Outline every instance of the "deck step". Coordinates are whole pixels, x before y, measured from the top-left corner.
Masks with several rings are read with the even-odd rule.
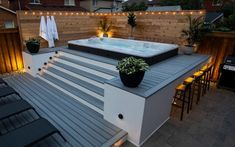
[[[102,71],[99,71],[97,70],[86,66],[86,64],[80,64],[72,62],[71,62],[68,60],[61,59],[63,58],[61,57],[57,58],[56,56],[53,60],[66,65],[71,66],[75,68],[91,74],[98,75],[96,76],[102,77],[108,80],[112,79],[116,76],[114,76],[110,74],[108,74]]]
[[[111,65],[116,66],[118,62],[117,60],[106,57],[101,56],[88,53],[84,52],[77,51],[69,49],[61,49],[61,51],[59,51],[59,53],[65,56],[67,56],[71,57],[71,55],[72,55],[76,56],[76,60],[78,56],[79,57],[82,58],[80,59],[85,58],[86,60],[92,60],[97,62],[101,62],[102,63]],[[88,62],[91,63],[90,61]]]
[[[71,97],[47,83],[43,81],[39,78],[35,78],[27,74],[21,74],[23,75],[18,75],[8,78],[7,81],[11,87],[12,86],[15,89],[27,100],[35,107],[36,107],[40,114],[47,119],[60,130],[72,146],[80,147],[81,146],[98,146],[96,147],[105,146],[103,147],[110,146],[116,142],[123,139],[127,134],[126,132],[120,129],[103,119],[102,115],[101,115],[80,102],[75,100]]]
[[[68,92],[74,96],[72,97],[76,97],[77,100],[81,101],[85,104],[89,106],[95,110],[101,113],[103,113],[104,105],[102,101],[92,96],[87,94],[80,90],[54,77],[45,72],[43,73],[44,74],[38,77],[41,77],[48,81],[55,86],[56,84],[56,87],[61,89],[64,92]],[[97,108],[94,108],[95,107]]]
[[[63,56],[59,56],[61,57],[55,57],[55,61],[56,59],[57,58],[62,59],[73,63],[76,64],[81,65],[85,67],[90,68],[94,70],[98,70],[97,71],[105,73],[109,75],[116,76],[118,75],[118,72],[116,71],[110,70],[109,67],[104,68],[99,66],[94,65],[89,63],[87,63],[77,60],[67,57]]]
[[[94,59],[89,58],[89,56],[84,57],[84,55],[79,52],[79,54],[73,53],[60,52],[60,53],[62,56],[63,57],[64,57],[75,60],[76,61],[80,61],[84,63],[88,63],[92,65],[94,65],[100,67],[105,67],[107,69],[112,70],[115,74],[115,72],[117,73],[118,72],[116,68],[117,62],[118,61],[112,62],[107,63],[107,60],[98,59],[98,61],[96,57],[95,59],[93,58]]]
[[[98,87],[94,85],[80,79],[69,75],[69,74],[66,73],[56,69],[52,67],[48,68],[47,70],[52,73],[69,81],[69,83],[73,83],[70,85],[74,85],[77,88],[89,94],[89,93],[93,93],[99,97],[104,96],[104,89]]]
[[[55,61],[51,63],[52,65],[53,67],[53,65],[57,66],[66,70],[74,73],[78,75],[80,75],[84,77],[88,78],[100,83],[100,84],[104,84],[104,83],[107,79],[104,78],[96,75],[94,74],[92,74],[82,70],[76,68],[62,63]]]

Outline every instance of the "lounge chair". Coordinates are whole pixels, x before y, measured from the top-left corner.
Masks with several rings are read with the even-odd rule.
[[[33,107],[26,101],[22,99],[11,103],[0,106],[0,120],[2,120],[6,118],[10,117],[14,115],[19,114],[26,111],[31,109],[35,111],[37,113],[38,117],[39,115]]]
[[[8,86],[8,85],[4,80],[0,78],[0,84],[4,84]]]
[[[3,147],[20,147],[31,146],[36,143],[50,136],[55,133],[59,133],[59,135],[63,138],[65,142],[67,142],[63,136],[60,133],[50,122],[43,118],[40,118],[30,123],[15,130],[9,132],[1,136],[0,137],[0,146]]]
[[[16,94],[20,96],[14,89],[8,86],[6,87],[4,87],[0,88],[0,97],[4,97],[12,94]]]

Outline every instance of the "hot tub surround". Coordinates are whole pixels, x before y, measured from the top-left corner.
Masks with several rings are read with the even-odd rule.
[[[125,57],[134,56],[132,57],[140,58],[144,59],[149,65],[152,65],[156,63],[166,59],[177,55],[178,53],[178,45],[173,44],[157,43],[155,42],[141,41],[125,39],[115,38],[101,38],[93,37],[93,38],[77,40],[69,41],[68,44],[69,49],[76,50],[93,54],[107,57],[119,60]]]

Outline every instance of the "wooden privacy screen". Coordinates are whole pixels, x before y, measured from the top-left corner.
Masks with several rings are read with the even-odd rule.
[[[216,63],[215,64],[215,68],[214,71],[213,80],[216,81],[218,77],[219,73],[219,67],[221,63],[222,63],[225,56],[230,55],[234,55],[235,57],[235,32],[227,33],[217,32],[209,35],[204,39],[200,46],[198,50],[198,53],[207,54],[212,56],[212,62]]]
[[[18,29],[7,29],[5,30],[0,30],[0,74],[8,72],[16,71],[17,70],[21,70],[23,67],[22,55],[20,41]]]
[[[127,13],[95,13],[73,12],[62,12],[54,11],[56,12],[48,11],[50,12],[40,11],[18,11],[17,16],[18,20],[20,29],[21,39],[22,42],[30,37],[38,37],[39,32],[40,18],[42,16],[54,16],[57,24],[60,41],[56,41],[56,46],[67,45],[67,41],[72,40],[80,39],[98,35],[98,31],[99,21],[105,17],[112,22],[112,36],[120,38],[128,38],[130,35],[130,28],[127,23]],[[205,11],[170,11],[168,12],[135,12],[137,16],[137,26],[134,31],[134,35],[135,39],[169,43],[175,43],[181,45],[183,44],[183,39],[181,36],[181,31],[188,27],[188,15],[195,17],[204,16]],[[205,54],[212,55],[212,59],[215,63],[215,71],[213,79],[216,80],[218,75],[219,66],[226,55],[230,54],[234,54],[234,44],[235,42],[234,37],[234,33],[229,35],[224,35],[220,33],[215,33],[207,37],[202,43],[198,51],[200,53]],[[42,45],[41,48],[47,47],[47,43],[45,40],[41,40]]]
[[[130,28],[127,22],[127,13],[95,13],[73,12],[54,12],[32,11],[20,11],[16,14],[18,15],[18,19],[22,41],[26,40],[30,37],[38,37],[39,32],[40,18],[42,16],[54,16],[57,24],[60,40],[56,42],[56,46],[67,45],[67,41],[72,40],[91,37],[97,35],[99,21],[106,17],[111,20],[113,25],[111,33],[113,37],[126,38],[130,37]],[[172,11],[170,12],[136,12],[137,18],[137,26],[134,32],[135,39],[161,42],[182,44],[181,31],[188,26],[188,15],[192,15],[194,17],[204,15],[204,11]],[[42,48],[47,47],[47,43],[42,39]]]

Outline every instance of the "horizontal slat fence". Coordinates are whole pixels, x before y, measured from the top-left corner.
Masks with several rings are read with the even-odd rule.
[[[23,64],[21,48],[21,44],[20,40],[19,33],[18,29],[3,29],[5,30],[0,30],[0,74],[20,70],[23,68]]]
[[[213,61],[215,64],[213,79],[215,81],[216,81],[219,75],[219,69],[220,65],[223,61],[224,58],[228,55],[234,55],[235,57],[235,32],[229,32],[225,33],[221,32],[216,32],[214,33],[208,34],[201,44],[198,50],[198,53],[206,54],[211,55],[212,59],[212,63]]]
[[[60,39],[55,42],[56,46],[67,45],[67,41],[79,39],[92,37],[97,35],[99,25],[99,21],[105,17],[112,22],[112,32],[113,37],[124,38],[130,37],[130,28],[127,22],[127,17],[128,13],[95,13],[73,12],[53,11],[55,12],[35,11],[19,11],[17,14],[22,42],[30,37],[39,37],[40,16],[55,16],[55,18],[57,25],[59,37]],[[141,40],[145,40],[161,42],[182,44],[181,31],[188,26],[188,15],[192,15],[192,17],[204,16],[204,11],[172,11],[170,12],[135,12],[137,16],[137,26],[134,32],[135,39]],[[46,41],[42,39],[42,44],[41,48],[44,48],[48,46]]]

